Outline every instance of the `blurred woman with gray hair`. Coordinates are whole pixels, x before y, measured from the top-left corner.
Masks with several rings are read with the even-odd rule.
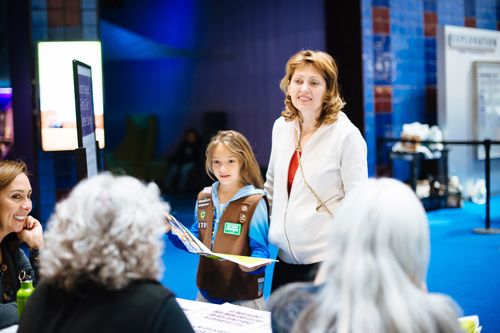
[[[269,307],[272,312],[273,332],[350,333],[377,333],[388,332],[443,333],[462,332],[458,322],[458,307],[451,298],[445,295],[427,292],[426,278],[430,255],[430,240],[427,216],[421,203],[411,188],[395,179],[371,179],[359,185],[345,197],[333,221],[327,249],[328,254],[319,271],[315,283],[297,283],[284,286],[271,295]]]
[[[173,293],[158,282],[162,268],[160,264],[164,245],[162,237],[165,229],[163,215],[170,207],[161,200],[157,186],[153,184],[145,185],[138,180],[128,176],[115,177],[109,174],[102,174],[80,182],[65,200],[56,205],[55,213],[50,218],[40,259],[40,272],[42,280],[31,296],[22,314],[18,332],[194,332],[186,317],[176,301]]]

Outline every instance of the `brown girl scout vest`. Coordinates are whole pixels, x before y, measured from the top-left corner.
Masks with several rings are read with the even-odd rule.
[[[202,256],[200,256],[196,282],[198,289],[207,290],[208,297],[232,301],[257,299],[263,295],[264,281],[264,272],[257,275],[243,272],[236,263],[229,261],[220,261]],[[255,194],[230,202],[221,217],[214,241],[213,252],[218,253],[250,256],[249,238],[248,234],[252,217],[261,198],[268,199],[262,194]],[[199,238],[207,247],[211,248],[212,231],[214,220],[214,209],[211,194],[201,191],[198,196],[198,208],[197,213]]]

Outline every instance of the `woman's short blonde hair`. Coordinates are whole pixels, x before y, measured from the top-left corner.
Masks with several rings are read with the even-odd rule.
[[[281,81],[280,86],[281,90],[285,93],[285,109],[282,114],[286,121],[291,121],[298,117],[302,121],[299,111],[295,107],[292,102],[290,94],[288,92],[288,88],[295,71],[302,68],[307,65],[312,66],[321,73],[326,82],[326,91],[323,102],[323,107],[320,115],[317,120],[319,124],[323,123],[328,124],[335,122],[337,120],[339,111],[342,109],[345,103],[340,95],[340,91],[338,83],[338,70],[334,59],[327,53],[321,51],[303,50],[290,57],[286,65],[286,73]]]
[[[262,189],[264,184],[260,168],[252,149],[247,139],[239,132],[232,130],[223,130],[225,131],[220,131],[215,135],[212,138],[206,149],[206,161],[205,165],[207,174],[214,180],[213,173],[212,162],[213,152],[218,143],[224,144],[230,151],[236,155],[241,165],[240,174],[241,180],[245,185],[249,184],[253,185],[257,188]]]
[[[158,187],[153,183],[146,185],[131,176],[115,176],[105,173],[80,182],[65,200],[56,205],[55,212],[48,221],[48,228],[44,235],[45,243],[40,259],[40,272],[43,280],[70,291],[84,290],[86,285],[95,285],[112,290],[124,288],[134,280],[149,279],[158,279],[161,273],[160,260],[164,246],[162,237],[165,231],[163,214],[169,211],[168,205],[161,199]]]

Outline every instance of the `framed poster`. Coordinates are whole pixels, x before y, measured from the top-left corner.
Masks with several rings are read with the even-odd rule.
[[[475,110],[475,123],[474,129],[475,139],[481,141],[488,139],[495,141],[500,141],[500,62],[476,61],[474,64]],[[500,145],[491,145],[490,152],[490,158],[500,158]],[[483,144],[477,147],[477,159],[485,159],[486,154]]]

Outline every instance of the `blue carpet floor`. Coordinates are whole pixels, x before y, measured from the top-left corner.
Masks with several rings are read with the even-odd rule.
[[[471,202],[466,202],[463,208],[444,209],[428,212],[431,235],[431,258],[427,281],[429,291],[443,293],[449,295],[459,304],[463,311],[463,315],[478,315],[483,328],[483,333],[500,332],[500,234],[495,235],[473,234],[473,228],[485,228],[485,205],[478,205]],[[192,300],[196,298],[197,289],[195,285],[198,256],[175,248],[166,238],[166,245],[163,259],[165,270],[162,283],[167,286],[180,298]],[[172,214],[180,221],[189,227],[194,221],[194,211],[195,195],[177,195],[164,197],[172,205]],[[500,228],[500,195],[491,198],[490,212],[491,216],[491,228]],[[273,264],[266,271],[266,283],[264,291],[265,298],[269,298]],[[276,247],[271,247],[271,255],[275,258],[277,251]]]
[[[442,209],[428,213],[431,233],[431,258],[427,282],[429,291],[448,294],[461,306],[464,315],[478,315],[483,328],[483,333],[500,332],[500,234],[492,235],[478,234],[473,232],[473,228],[485,228],[485,205],[478,205],[467,201],[462,209]],[[494,196],[490,202],[490,228],[500,229],[500,196]]]

